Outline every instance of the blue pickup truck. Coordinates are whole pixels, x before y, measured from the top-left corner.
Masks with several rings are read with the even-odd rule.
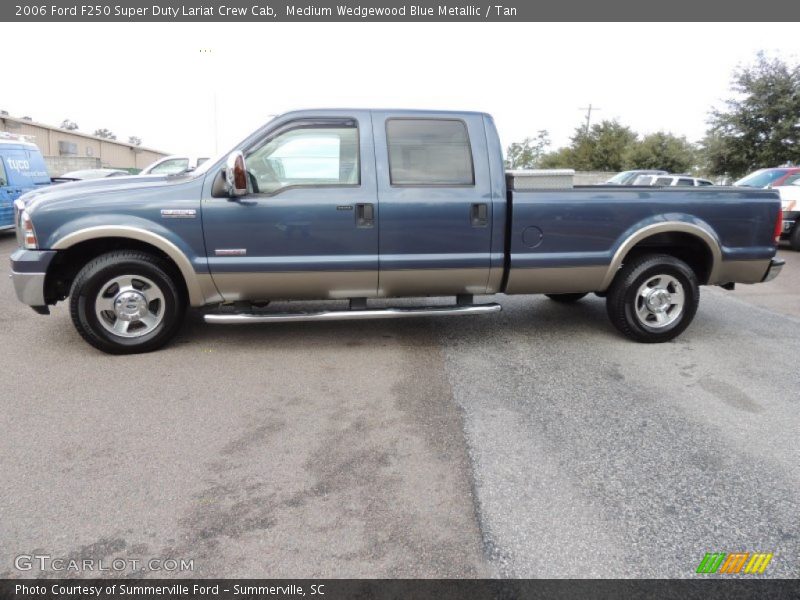
[[[204,316],[208,323],[245,323],[477,314],[500,311],[499,303],[476,303],[473,297],[497,294],[546,294],[557,302],[573,302],[592,292],[605,297],[611,322],[625,335],[639,342],[662,342],[676,337],[691,323],[699,302],[699,286],[763,282],[776,276],[784,263],[774,256],[782,219],[777,192],[742,188],[651,188],[603,186],[528,190],[504,170],[501,144],[491,116],[475,112],[328,109],[291,112],[275,118],[223,156],[209,160],[194,171],[167,176],[126,177],[64,184],[24,195],[15,205],[19,248],[11,255],[12,277],[19,299],[45,315],[54,303],[69,298],[72,322],[87,342],[108,353],[144,352],[161,347],[177,332],[187,307],[214,307]],[[273,300],[335,299],[350,301],[340,310],[277,312],[264,307]],[[454,297],[452,305],[369,307],[368,299],[429,296]]]

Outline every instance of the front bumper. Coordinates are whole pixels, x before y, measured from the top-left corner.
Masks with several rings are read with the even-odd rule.
[[[767,282],[772,280],[776,278],[780,273],[782,269],[785,264],[785,260],[777,257],[773,257],[770,262],[770,266],[767,270],[762,282]]]
[[[22,302],[34,308],[37,312],[44,313],[48,312],[45,296],[45,281],[48,267],[57,251],[50,251],[28,250],[19,248],[10,256],[11,268],[11,277],[18,299]]]

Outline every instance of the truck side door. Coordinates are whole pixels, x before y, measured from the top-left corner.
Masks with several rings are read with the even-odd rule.
[[[9,192],[9,183],[2,156],[0,156],[0,228],[6,228],[14,225],[13,220],[13,200]]]
[[[374,111],[373,118],[380,211],[379,225],[380,253],[379,295],[386,296],[480,294],[486,292],[489,277],[492,222],[492,194],[483,118],[478,114],[396,113]]]
[[[238,300],[321,298],[343,298],[375,296],[378,283],[378,232],[375,222],[377,212],[372,135],[369,112],[355,111],[341,116],[304,116],[275,123],[262,138],[244,151],[251,190],[247,195],[234,199],[211,197],[203,200],[203,224],[209,268],[218,290],[227,301]]]

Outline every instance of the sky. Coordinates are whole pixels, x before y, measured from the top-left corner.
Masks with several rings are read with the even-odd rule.
[[[5,85],[0,90],[0,109],[55,126],[68,118],[78,123],[80,131],[91,133],[100,127],[112,130],[120,140],[138,135],[146,146],[167,152],[207,155],[226,150],[274,115],[293,109],[325,107],[421,108],[486,111],[494,115],[504,146],[548,129],[554,148],[568,144],[573,131],[585,121],[587,105],[593,104],[592,121],[615,118],[642,134],[663,130],[697,141],[703,136],[709,111],[730,96],[731,73],[739,65],[751,63],[759,49],[787,61],[800,61],[800,41],[795,24],[587,23],[356,23],[27,23],[4,27],[0,40]]]

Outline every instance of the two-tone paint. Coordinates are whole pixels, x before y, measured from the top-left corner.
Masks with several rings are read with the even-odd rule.
[[[215,192],[226,158],[212,159],[193,172],[171,176],[124,177],[66,184],[26,195],[20,206],[32,218],[39,250],[17,250],[12,256],[12,269],[19,296],[34,307],[53,302],[42,288],[53,254],[95,240],[112,238],[149,244],[171,259],[183,278],[193,307],[232,301],[319,298],[353,298],[504,293],[515,294],[605,291],[626,256],[636,245],[659,233],[684,234],[699,242],[711,261],[705,284],[754,283],[765,279],[774,253],[774,226],[780,207],[776,192],[743,188],[619,188],[607,186],[526,192],[507,190],[500,140],[490,115],[474,112],[339,109],[293,112],[277,117],[235,147],[245,154],[296,121],[353,121],[358,129],[360,172],[357,184],[342,186],[292,187],[273,194],[250,193],[235,198]],[[466,124],[474,169],[474,186],[395,186],[390,182],[386,133],[387,119],[456,119]],[[356,206],[371,205],[373,217],[370,223],[359,222]],[[471,217],[477,205],[485,205],[485,218],[477,222]]]

